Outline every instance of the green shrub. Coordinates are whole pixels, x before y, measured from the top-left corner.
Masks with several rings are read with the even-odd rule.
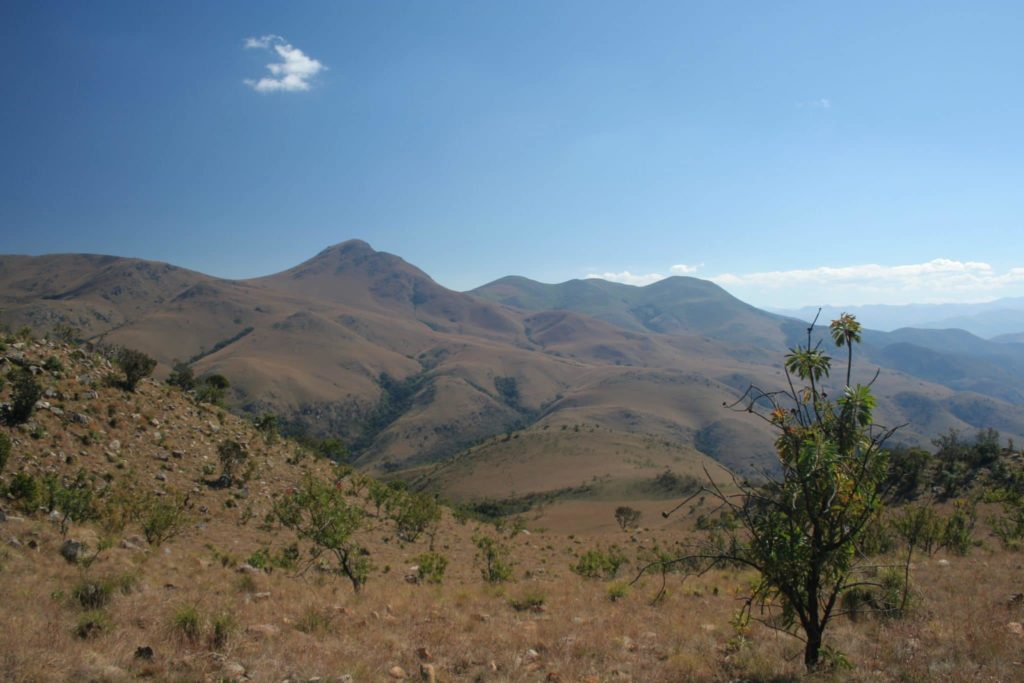
[[[235,619],[229,613],[225,612],[215,617],[212,623],[211,644],[214,648],[223,648],[228,642],[236,627]]]
[[[0,432],[0,473],[2,473],[6,466],[12,449],[12,443],[10,438],[6,433]]]
[[[26,513],[35,513],[43,502],[43,491],[38,481],[30,474],[26,472],[17,472],[8,487],[8,494],[19,509]]]
[[[512,565],[508,558],[508,549],[495,538],[481,535],[475,538],[474,543],[478,550],[476,559],[480,569],[482,578],[489,583],[502,583],[512,579]]]
[[[509,605],[515,610],[520,612],[525,611],[540,612],[544,610],[545,596],[537,590],[531,590],[518,597],[509,600]]]
[[[134,391],[140,381],[151,374],[155,368],[157,361],[140,351],[132,349],[122,348],[115,357],[115,362],[121,369],[125,376],[121,386],[128,391]]]
[[[25,368],[17,368],[8,375],[12,385],[10,404],[5,411],[4,418],[8,424],[15,425],[27,422],[34,411],[36,402],[42,397],[43,390],[31,372]]]
[[[79,618],[73,631],[76,636],[82,639],[88,639],[96,637],[106,631],[109,631],[112,625],[110,618],[106,613],[99,609],[95,609],[82,614]]]
[[[108,579],[98,580],[87,580],[83,579],[72,588],[71,597],[82,609],[93,610],[104,608],[110,601],[114,591],[114,582]]]
[[[606,590],[606,594],[609,600],[613,602],[616,602],[626,597],[629,593],[629,583],[619,581],[609,584]]]
[[[441,509],[435,497],[431,495],[405,491],[396,491],[388,500],[386,506],[390,517],[396,525],[396,532],[399,538],[405,541],[414,542],[420,535],[439,522],[441,518]]]
[[[156,500],[150,499],[143,505],[142,518],[142,529],[147,542],[154,546],[158,546],[176,536],[183,529],[185,522],[185,511],[178,501]]]
[[[187,605],[179,608],[176,612],[172,620],[172,627],[180,636],[191,642],[197,642],[201,636],[203,628],[203,619],[198,610],[195,606]]]
[[[414,559],[418,567],[418,579],[428,583],[441,584],[448,564],[448,560],[445,556],[435,552],[429,552],[421,554]]]
[[[588,550],[579,559],[576,564],[571,566],[572,571],[586,578],[615,578],[621,566],[627,562],[626,557],[618,547],[612,546],[606,551],[599,549]]]

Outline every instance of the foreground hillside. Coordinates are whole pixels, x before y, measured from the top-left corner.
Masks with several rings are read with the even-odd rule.
[[[756,624],[738,633],[732,619],[753,576],[742,569],[717,570],[697,578],[667,574],[667,594],[654,605],[662,579],[656,572],[628,585],[643,565],[696,533],[695,524],[715,513],[698,501],[680,517],[663,520],[655,512],[679,498],[670,490],[643,512],[638,528],[622,532],[614,522],[615,503],[593,499],[564,503],[595,533],[567,534],[541,528],[533,512],[496,528],[447,510],[413,539],[395,513],[374,503],[379,485],[332,465],[234,415],[157,382],[144,379],[133,393],[116,386],[118,367],[102,356],[58,343],[25,339],[4,348],[2,402],[12,403],[19,373],[30,372],[45,393],[26,422],[0,429],[12,446],[2,473],[0,587],[6,603],[0,619],[0,677],[7,681],[374,681],[406,679],[448,681],[778,681],[799,679],[801,643]],[[1019,555],[1003,549],[980,525],[968,554],[921,554],[913,565],[914,610],[900,619],[843,619],[829,636],[855,668],[834,673],[834,680],[906,681],[1016,680],[1020,675]],[[311,545],[273,515],[277,503],[293,493],[309,475],[333,484],[335,494],[365,511],[365,524],[355,535],[373,566],[359,595],[324,556],[311,562]],[[480,538],[492,539],[495,561],[511,565],[497,582],[485,581]],[[245,463],[226,484],[221,447],[228,441],[244,446]],[[591,550],[617,559],[618,572],[582,562]],[[678,464],[678,453],[648,444],[655,464]],[[429,574],[429,552],[447,561],[446,570]],[[39,484],[38,498],[28,499],[28,480]],[[80,504],[82,490],[94,494],[88,509]]]
[[[404,472],[424,485],[466,492],[493,493],[473,472],[509,461],[532,462],[551,449],[552,434],[559,433],[563,454],[548,461],[556,476],[515,478],[516,495],[591,485],[595,477],[621,490],[651,473],[623,466],[624,461],[653,462],[652,471],[670,461],[650,455],[650,439],[699,470],[704,455],[745,476],[773,469],[771,435],[763,424],[722,408],[753,384],[770,390],[786,385],[777,358],[806,325],[745,305],[710,282],[677,277],[643,288],[590,280],[548,285],[510,277],[469,294],[447,290],[408,262],[356,240],[339,244],[284,272],[247,281],[227,281],[166,264],[107,256],[0,257],[0,302],[3,323],[142,350],[159,361],[156,375],[163,378],[178,361],[187,364],[197,376],[221,374],[231,382],[226,404],[236,413],[257,416],[269,411],[283,417],[289,432],[341,438],[359,469],[381,473]],[[1024,406],[1020,389],[1024,366],[1013,345],[947,335],[895,334],[866,339],[867,358],[883,370],[876,385],[880,422],[907,425],[899,435],[906,443],[923,444],[952,428],[969,431],[992,426],[1019,440],[1024,438]],[[439,463],[444,471],[421,477]]]

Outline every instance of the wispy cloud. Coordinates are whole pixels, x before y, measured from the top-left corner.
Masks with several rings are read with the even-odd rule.
[[[950,300],[962,295],[992,293],[1009,286],[1024,283],[1024,267],[1016,267],[999,272],[988,263],[937,258],[923,263],[889,266],[874,264],[756,272],[741,274],[726,273],[708,279],[727,287],[748,287],[760,289],[821,288],[837,292],[857,292],[860,298],[903,298],[910,296],[916,301]]]
[[[243,83],[260,93],[305,91],[310,89],[312,79],[326,68],[321,62],[307,55],[280,36],[269,34],[263,36],[245,38],[244,49],[257,49],[271,51],[277,54],[281,61],[267,64],[266,67],[271,74],[258,79],[245,79]]]
[[[800,102],[796,105],[800,108],[809,108],[827,110],[832,108],[833,104],[831,100],[827,98],[820,98],[812,100]]]
[[[658,273],[635,274],[629,271],[616,272],[592,273],[587,275],[586,279],[601,279],[630,285],[645,286],[664,279],[669,276]],[[691,275],[697,272],[703,264],[696,265],[678,264],[670,267],[670,274],[675,275]]]

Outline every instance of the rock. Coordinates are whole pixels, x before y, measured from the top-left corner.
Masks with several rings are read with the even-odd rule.
[[[258,624],[256,625],[252,625],[246,628],[246,633],[249,635],[262,638],[268,638],[275,637],[280,634],[280,628],[271,624]]]
[[[115,439],[108,443],[108,449],[113,452],[119,452],[121,448],[121,444],[119,440]]]
[[[1019,636],[1024,636],[1024,626],[1019,622],[1009,622],[1006,626],[1008,631],[1013,634]]]
[[[395,665],[389,669],[388,673],[390,677],[397,680],[405,679],[409,676],[401,666]]]
[[[238,678],[246,676],[246,668],[237,662],[228,662],[223,665],[222,672],[227,676],[231,678]]]
[[[149,646],[141,646],[136,649],[134,656],[136,659],[140,659],[148,661],[153,659],[154,653],[153,649]]]
[[[335,683],[354,683],[353,677],[349,674],[341,674],[335,681]]]
[[[254,567],[247,563],[243,563],[235,570],[239,573],[259,574],[260,570]]]
[[[153,477],[157,480],[162,482],[167,480],[166,476],[163,472],[159,472]]]
[[[271,596],[271,591],[265,591],[263,592],[255,592],[252,596],[255,601],[260,601],[269,599]]]
[[[61,556],[69,563],[73,564],[77,563],[83,548],[83,543],[69,539],[62,543],[59,549]]]
[[[525,658],[526,660],[531,662],[540,659],[541,655],[537,650],[531,648],[526,651]]]
[[[436,674],[433,665],[429,664],[422,664],[420,667],[420,671],[421,679],[427,683],[436,683]]]
[[[185,454],[184,451],[180,450],[172,450],[171,452],[171,456],[175,458],[179,459],[183,458]]]

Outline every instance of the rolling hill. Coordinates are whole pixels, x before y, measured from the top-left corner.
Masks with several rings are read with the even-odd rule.
[[[219,372],[231,379],[231,407],[254,415],[269,410],[284,416],[292,429],[342,437],[357,466],[396,473],[467,496],[514,486],[517,494],[573,488],[598,480],[609,490],[632,486],[661,468],[691,472],[706,456],[744,475],[773,469],[770,431],[758,419],[723,408],[752,384],[771,389],[783,386],[781,354],[805,332],[806,323],[757,310],[710,283],[692,278],[672,278],[643,288],[593,280],[547,285],[511,276],[466,294],[446,289],[413,265],[355,239],[329,248],[285,272],[245,281],[229,281],[158,263],[102,255],[0,256],[0,309],[8,326],[30,325],[43,330],[71,324],[90,342],[138,347],[158,359],[163,374],[178,360],[190,362],[198,374]],[[924,330],[866,334],[860,380],[869,380],[876,364],[884,368],[876,385],[882,421],[907,425],[898,436],[907,443],[923,443],[953,427],[967,431],[993,425],[1015,439],[1024,438],[1017,346]],[[504,467],[509,478],[493,478]]]

